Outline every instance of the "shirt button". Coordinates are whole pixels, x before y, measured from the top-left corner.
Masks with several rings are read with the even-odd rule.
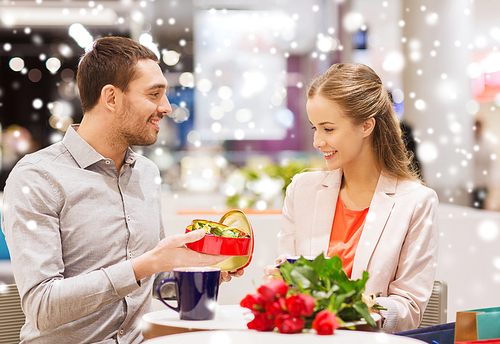
[[[122,336],[124,335],[124,330],[122,329],[119,330],[119,335]]]
[[[130,221],[131,217],[130,219],[130,215],[127,215],[127,220]]]
[[[111,162],[108,160],[106,160],[105,163],[109,165]]]

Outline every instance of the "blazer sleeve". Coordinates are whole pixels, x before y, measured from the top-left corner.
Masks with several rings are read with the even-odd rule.
[[[393,329],[386,328],[390,332],[397,332],[417,328],[420,323],[432,291],[437,262],[439,234],[438,229],[438,199],[436,194],[432,189],[424,188],[424,194],[415,205],[408,230],[402,246],[394,280],[388,284],[388,292],[389,304],[393,302],[397,308],[398,318],[392,325]]]
[[[277,236],[277,242],[276,257],[282,255],[291,256],[296,255],[295,248],[295,229],[294,206],[294,198],[297,181],[298,177],[294,176],[291,182],[287,188],[285,197],[284,204],[282,211],[282,222],[281,229]]]

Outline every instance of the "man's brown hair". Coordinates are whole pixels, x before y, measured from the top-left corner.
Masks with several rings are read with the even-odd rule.
[[[78,67],[77,80],[82,108],[84,114],[92,109],[97,103],[101,93],[102,88],[106,85],[110,84],[125,92],[129,84],[136,76],[136,65],[138,60],[143,59],[151,59],[158,63],[158,58],[152,50],[131,39],[123,37],[103,37],[95,41],[92,48],[83,55]]]

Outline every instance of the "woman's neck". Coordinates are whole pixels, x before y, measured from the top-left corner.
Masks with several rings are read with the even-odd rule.
[[[366,157],[362,160],[358,160],[359,164],[356,166],[345,166],[343,169],[343,175],[340,196],[348,209],[358,210],[364,209],[369,206],[377,185],[381,171],[377,167],[373,159]]]

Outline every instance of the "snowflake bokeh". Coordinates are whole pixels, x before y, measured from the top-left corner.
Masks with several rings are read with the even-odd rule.
[[[230,175],[216,162],[222,157],[231,166],[241,166],[253,155],[268,155],[280,163],[288,151],[297,159],[317,154],[312,145],[312,135],[305,111],[305,93],[310,80],[336,62],[355,62],[369,64],[381,77],[387,90],[391,92],[399,118],[412,127],[424,182],[437,191],[442,204],[500,210],[500,115],[500,26],[495,15],[500,12],[500,2],[492,0],[475,1],[461,0],[430,1],[426,0],[256,0],[250,1],[180,0],[154,1],[119,0],[113,1],[65,1],[59,6],[39,0],[26,5],[19,1],[0,0],[0,120],[2,136],[1,184],[17,160],[25,154],[61,140],[67,128],[82,119],[76,83],[76,69],[80,57],[96,38],[109,35],[130,36],[155,51],[170,86],[167,92],[173,111],[162,121],[159,139],[155,145],[136,149],[157,163],[162,173],[163,184],[176,192],[183,189],[223,192],[224,179]],[[498,244],[500,223],[497,213],[489,213],[483,222],[472,208],[458,213],[445,207],[440,216],[447,226],[468,232],[464,243],[458,244],[452,239],[457,235],[449,229],[442,232],[441,264],[452,270],[457,260],[456,249],[471,256],[476,263],[489,267],[488,283],[500,284],[499,256],[490,254],[487,260],[474,259]],[[477,292],[486,291],[487,283],[478,278],[473,282],[464,282]],[[467,303],[467,296],[459,295],[450,304],[454,310]]]

